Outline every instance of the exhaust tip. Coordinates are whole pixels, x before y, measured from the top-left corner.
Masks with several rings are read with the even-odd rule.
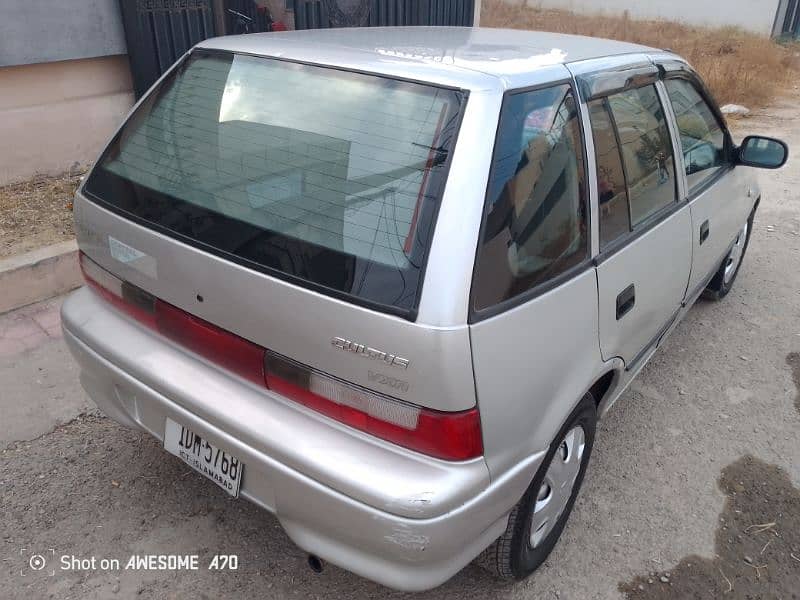
[[[307,560],[308,564],[312,571],[318,574],[322,573],[324,569],[324,563],[322,559],[315,555],[309,554]]]

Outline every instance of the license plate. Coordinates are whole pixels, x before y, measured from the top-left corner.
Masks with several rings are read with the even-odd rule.
[[[165,430],[164,446],[167,451],[183,460],[188,465],[214,482],[234,498],[238,496],[244,465],[235,457],[221,449],[188,428],[167,418]]]

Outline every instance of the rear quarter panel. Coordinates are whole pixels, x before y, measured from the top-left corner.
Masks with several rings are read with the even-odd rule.
[[[524,304],[470,326],[476,386],[484,436],[485,457],[490,470],[494,476],[534,453],[546,449],[569,414],[601,372],[602,366],[598,339],[597,280],[594,268],[590,268],[566,283]]]

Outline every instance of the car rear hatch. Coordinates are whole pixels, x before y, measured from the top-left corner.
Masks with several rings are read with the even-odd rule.
[[[336,419],[394,442],[398,440],[364,425],[369,418],[412,429],[444,414],[453,435],[464,435],[454,415],[469,416],[478,427],[467,328],[434,328],[415,322],[431,238],[466,97],[465,91],[268,58],[196,49],[147,95],[111,142],[76,197],[76,227],[87,275],[101,293],[109,288],[127,304],[144,306],[157,321],[139,320],[189,351],[252,381],[253,376],[236,369],[236,350],[224,344],[240,339],[265,351],[266,387]],[[193,331],[197,327],[234,337],[226,341]],[[335,403],[315,406],[312,395]],[[125,284],[105,283],[106,272]]]

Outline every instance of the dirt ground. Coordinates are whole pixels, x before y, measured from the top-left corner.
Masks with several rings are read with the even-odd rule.
[[[42,247],[74,238],[72,218],[72,199],[85,169],[81,168],[57,177],[40,176],[28,181],[0,187],[0,258],[23,253]]]
[[[762,174],[763,198],[746,258],[733,291],[721,303],[699,302],[600,426],[585,484],[565,533],[550,558],[534,576],[520,583],[498,583],[476,566],[469,566],[439,589],[413,596],[420,599],[657,598],[798,598],[800,592],[800,276],[800,163],[795,156],[784,170]],[[61,340],[42,336],[36,347],[0,354],[0,439],[10,440],[0,454],[0,596],[11,599],[136,597],[141,598],[407,598],[330,565],[320,576],[307,569],[304,553],[293,545],[272,516],[243,501],[230,500],[212,483],[191,472],[148,436],[124,429],[94,412],[74,418],[87,405]],[[202,568],[197,571],[153,571],[107,570],[86,564],[62,571],[60,557],[122,559],[144,553],[198,554]],[[800,150],[800,100],[794,98],[740,122],[737,131],[778,135]],[[216,571],[206,569],[214,555],[237,554],[239,569]],[[28,561],[40,554],[44,568],[35,572]],[[9,410],[29,403],[28,412]]]
[[[620,585],[620,589],[633,599],[705,598],[725,596],[755,598],[763,597],[794,598],[800,589],[800,490],[793,487],[786,471],[748,455],[723,469],[718,486],[727,499],[715,533],[715,553],[714,557],[687,556],[669,571],[655,571],[636,577],[632,582]]]

